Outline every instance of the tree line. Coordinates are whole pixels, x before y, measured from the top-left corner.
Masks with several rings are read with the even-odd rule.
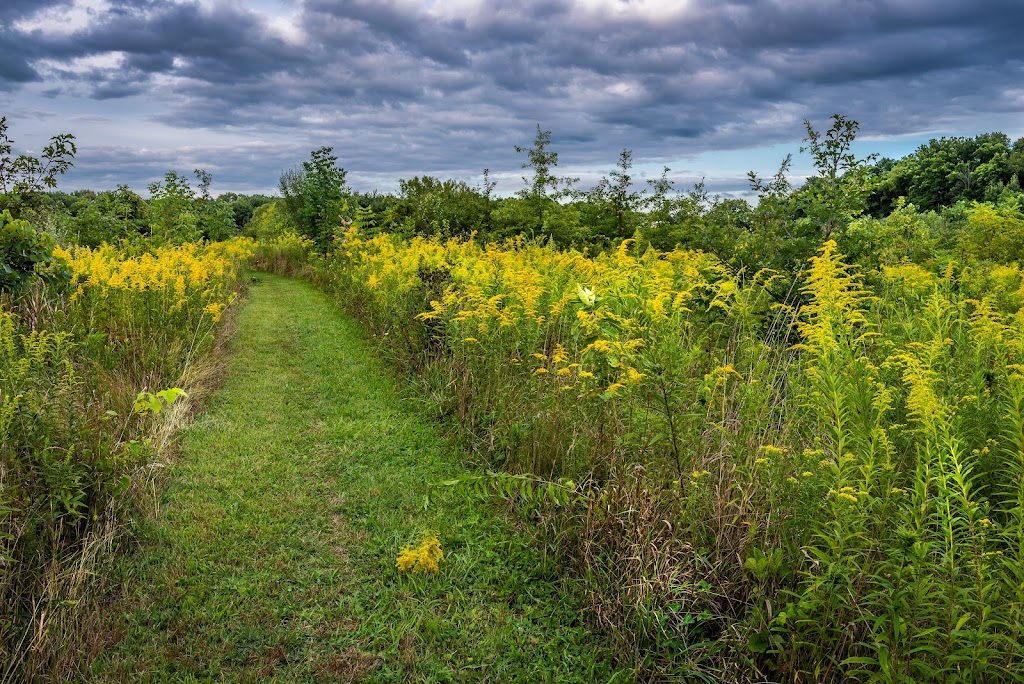
[[[514,147],[521,159],[523,187],[511,197],[498,197],[488,168],[478,184],[423,175],[400,181],[397,193],[354,192],[333,148],[325,146],[311,152],[309,159],[279,177],[280,196],[209,193],[213,176],[201,169],[194,170],[194,180],[173,170],[150,186],[147,200],[123,185],[112,191],[55,192],[56,178],[71,167],[76,151],[73,135],[56,135],[39,157],[12,157],[5,118],[0,120],[0,211],[5,211],[4,226],[18,225],[20,243],[33,240],[21,220],[57,239],[93,246],[106,242],[146,240],[162,243],[222,239],[242,233],[266,238],[291,230],[310,238],[325,252],[346,226],[356,223],[368,234],[387,232],[407,236],[475,237],[484,241],[524,235],[567,247],[601,249],[632,237],[660,249],[679,247],[713,252],[738,269],[790,272],[800,269],[823,239],[835,238],[847,254],[865,257],[881,249],[891,228],[885,219],[895,212],[914,212],[914,222],[927,225],[932,241],[953,246],[977,214],[982,203],[1004,224],[1021,219],[1024,137],[1013,142],[1003,132],[932,140],[901,160],[853,154],[859,123],[836,113],[825,130],[805,122],[804,148],[814,162],[815,174],[799,187],[788,181],[793,156],[787,156],[772,176],[747,175],[756,202],[710,194],[702,182],[683,192],[674,185],[667,166],[658,177],[639,181],[634,172],[632,152],[623,148],[614,167],[591,188],[580,188],[578,179],[559,174],[559,155],[552,147],[552,133],[538,125],[531,145]]]
[[[551,133],[538,125],[532,145],[514,148],[522,156],[523,186],[513,197],[497,197],[487,168],[479,185],[424,176],[401,180],[397,194],[361,193],[350,190],[331,148],[320,148],[300,169],[281,176],[282,199],[255,209],[248,228],[254,235],[271,236],[291,226],[326,250],[343,225],[356,221],[367,235],[386,232],[407,236],[475,237],[485,242],[520,235],[547,240],[564,247],[602,249],[631,237],[665,251],[676,246],[712,252],[737,268],[753,273],[766,267],[785,273],[800,270],[824,239],[835,239],[846,253],[869,262],[894,247],[900,230],[917,232],[917,238],[940,250],[977,249],[979,225],[997,223],[1012,243],[1024,203],[1019,179],[1024,168],[1024,138],[1013,142],[1003,133],[933,140],[900,160],[853,154],[859,123],[836,113],[824,130],[805,122],[804,150],[811,155],[816,173],[799,187],[788,180],[793,157],[788,155],[770,177],[748,173],[750,188],[757,196],[756,202],[710,194],[702,182],[683,192],[676,187],[666,166],[659,177],[637,182],[630,149],[622,150],[614,168],[589,189],[578,188],[578,179],[559,175],[559,155],[551,148]],[[1015,246],[1005,257],[1020,252]]]

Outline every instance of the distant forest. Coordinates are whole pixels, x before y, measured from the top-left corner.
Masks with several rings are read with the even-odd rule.
[[[312,239],[325,251],[344,227],[356,223],[369,235],[386,232],[402,236],[474,237],[480,241],[495,241],[518,235],[548,240],[560,247],[602,249],[634,236],[659,249],[680,248],[710,251],[737,268],[755,272],[765,267],[788,273],[803,266],[824,237],[836,238],[845,253],[857,260],[893,247],[894,211],[917,230],[930,253],[972,241],[982,259],[992,250],[1002,259],[1019,259],[1024,243],[1016,234],[1024,224],[1020,179],[1024,171],[1024,137],[1015,141],[998,132],[933,140],[902,159],[856,157],[850,152],[858,123],[836,114],[828,131],[817,131],[807,122],[803,149],[812,153],[818,173],[798,188],[788,181],[791,155],[770,178],[749,173],[749,182],[758,199],[755,203],[710,194],[701,182],[689,189],[676,188],[666,167],[660,177],[637,182],[630,150],[622,150],[614,169],[589,190],[578,187],[578,179],[558,176],[558,153],[551,149],[551,133],[538,126],[532,146],[514,148],[522,159],[524,187],[512,197],[498,197],[486,168],[479,184],[421,176],[401,180],[397,194],[355,192],[346,187],[346,172],[329,146],[312,152],[309,160],[281,175],[279,197],[230,193],[210,196],[212,177],[202,169],[194,172],[195,180],[174,170],[149,187],[148,201],[124,186],[111,191],[44,192],[4,195],[5,208],[62,241],[92,246],[145,239],[174,243],[199,239],[218,240],[241,234],[265,239],[291,230]]]

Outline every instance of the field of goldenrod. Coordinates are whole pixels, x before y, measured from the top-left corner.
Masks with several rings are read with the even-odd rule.
[[[62,659],[76,659],[76,650],[65,647],[82,625],[70,615],[90,612],[78,604],[100,598],[90,588],[98,557],[119,540],[126,520],[133,518],[131,501],[155,472],[156,445],[149,440],[153,418],[134,408],[140,392],[156,401],[159,392],[178,383],[200,353],[210,348],[218,320],[237,295],[241,267],[252,256],[254,244],[242,238],[220,243],[132,249],[111,247],[56,249],[50,282],[34,281],[28,291],[4,301],[0,313],[0,662],[10,665],[4,672],[46,672]]]
[[[696,672],[729,680],[1007,681],[1024,666],[1024,384],[1024,278],[1018,265],[944,259],[925,264],[894,260],[863,271],[846,262],[834,242],[826,242],[798,276],[737,272],[708,253],[676,250],[663,253],[627,240],[616,249],[592,255],[520,239],[485,246],[474,241],[362,236],[353,228],[324,256],[314,257],[306,272],[370,325],[382,344],[413,377],[438,416],[455,420],[482,467],[537,476],[573,495],[542,497],[498,485],[488,490],[519,499],[539,527],[561,571],[583,583],[591,599],[593,619],[621,639],[623,649],[656,673]]]

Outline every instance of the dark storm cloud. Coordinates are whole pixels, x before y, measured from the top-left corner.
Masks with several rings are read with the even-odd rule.
[[[20,36],[14,35],[6,29],[0,28],[0,90],[10,90],[18,84],[29,82],[38,79],[38,74],[28,63],[24,58],[25,50]]]
[[[51,8],[66,7],[71,5],[71,0],[5,0],[0,6],[0,26],[8,26],[15,21],[28,15],[46,9]]]
[[[28,34],[13,27],[14,22],[28,14],[44,9],[70,4],[70,0],[53,0],[49,2],[37,0],[6,0],[0,4],[0,91],[9,90],[17,84],[33,81],[39,78],[36,70],[29,64],[36,52],[35,46]]]
[[[524,2],[417,2],[413,0],[294,0],[295,26],[289,28],[240,2],[110,2],[91,14],[83,27],[69,33],[18,30],[15,24],[45,6],[36,0],[4,0],[0,14],[0,91],[41,79],[59,92],[83,94],[97,100],[148,99],[153,119],[179,128],[253,130],[267,138],[288,135],[288,142],[247,167],[260,188],[280,171],[280,155],[324,145],[333,145],[355,180],[426,172],[469,176],[485,166],[514,173],[519,163],[511,147],[532,140],[535,121],[552,130],[563,164],[607,168],[622,147],[631,147],[638,162],[678,159],[704,151],[800,140],[804,117],[822,125],[835,110],[860,120],[863,133],[884,136],[952,129],[973,133],[978,112],[1013,112],[1012,92],[1024,77],[1024,49],[1018,34],[1024,23],[1024,3],[1019,0],[794,0],[659,2],[532,0]],[[721,178],[721,187],[739,182]]]
[[[209,82],[230,84],[232,78],[257,76],[278,70],[287,65],[306,58],[304,54],[267,35],[265,24],[258,15],[227,5],[205,11],[196,5],[179,5],[162,3],[151,9],[134,9],[109,14],[86,29],[71,36],[69,42],[76,49],[88,52],[122,51],[128,54],[133,65],[148,73],[172,73]],[[184,66],[174,68],[172,57],[180,57]]]

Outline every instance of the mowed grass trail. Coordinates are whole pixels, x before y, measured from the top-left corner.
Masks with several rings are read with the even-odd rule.
[[[450,493],[423,510],[426,483],[464,474],[464,469],[430,423],[417,416],[354,323],[305,283],[261,275],[239,317],[223,387],[207,401],[203,412],[181,437],[179,455],[171,466],[161,514],[147,527],[144,544],[129,563],[124,595],[112,620],[118,639],[93,664],[94,681],[361,682],[585,682],[630,681],[629,673],[612,671],[596,639],[581,623],[580,610],[551,577],[538,576],[538,561],[514,529],[485,503]],[[394,561],[402,546],[419,543],[424,529],[437,532],[446,555],[438,575],[399,575]]]

